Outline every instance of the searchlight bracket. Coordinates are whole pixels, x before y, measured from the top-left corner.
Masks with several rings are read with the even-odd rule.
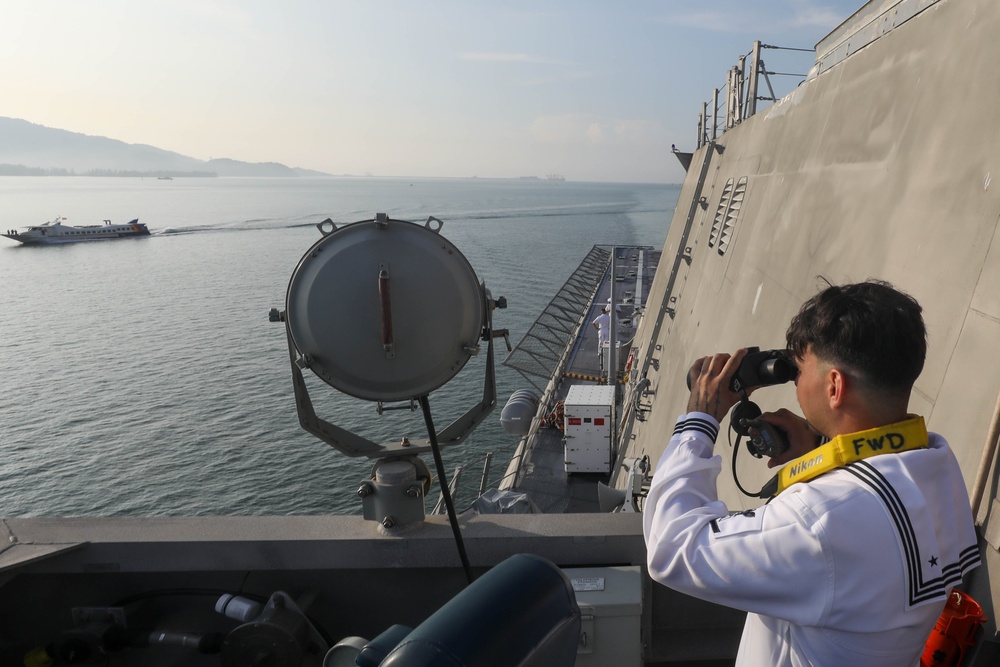
[[[287,333],[293,386],[300,426],[308,432],[347,456],[377,459],[394,456],[412,456],[432,451],[429,438],[404,438],[394,442],[387,442],[380,444],[338,426],[318,416],[314,408],[302,370],[309,367],[309,359],[296,348],[290,332]],[[496,406],[497,399],[493,337],[504,335],[499,332],[493,333],[491,329],[484,329],[484,337],[488,337],[485,374],[481,400],[436,435],[441,447],[460,444],[480,425]],[[404,400],[414,400],[420,397],[414,396]],[[278,315],[284,321],[284,311]]]
[[[285,323],[296,409],[301,427],[347,456],[375,459],[371,474],[358,488],[366,519],[380,523],[380,530],[394,534],[419,527],[424,521],[424,498],[430,489],[432,473],[418,456],[431,451],[467,579],[472,579],[440,454],[440,447],[460,444],[496,407],[494,338],[508,338],[508,330],[493,330],[492,312],[507,305],[504,297],[495,300],[460,251],[440,234],[444,222],[431,216],[423,226],[378,213],[374,218],[338,227],[329,218],[316,225],[323,237],[304,254],[289,281],[284,310],[271,309],[270,320]],[[388,402],[408,401],[411,410],[417,401],[423,411],[428,439],[403,438],[382,445],[317,416],[305,379],[306,368],[339,392],[376,403],[380,415]],[[470,358],[482,352],[481,342],[487,342],[482,399],[439,433],[432,423],[428,395],[454,378]]]

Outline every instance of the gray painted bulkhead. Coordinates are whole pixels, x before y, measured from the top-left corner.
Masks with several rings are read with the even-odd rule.
[[[929,357],[911,399],[910,411],[926,416],[929,429],[944,434],[955,449],[971,494],[996,411],[1000,389],[1000,182],[1000,133],[995,115],[1000,103],[996,64],[1000,61],[1000,5],[993,0],[919,1],[921,12],[799,86],[794,92],[695,152],[666,241],[661,267],[680,252],[676,275],[661,270],[654,283],[637,341],[648,341],[657,323],[655,304],[660,304],[660,331],[638,357],[655,360],[643,372],[650,381],[648,409],[626,437],[625,457],[649,456],[654,466],[688,398],[684,374],[697,357],[750,345],[784,347],[784,329],[803,301],[820,289],[822,276],[837,284],[879,277],[916,296],[923,307],[929,335]],[[970,590],[993,620],[1000,605],[1000,541],[991,537],[994,547],[983,540],[987,564],[974,574]],[[725,255],[709,243],[715,219],[726,211],[726,182],[737,184],[745,178],[745,189]],[[731,451],[723,427],[716,450],[724,458],[719,492],[732,510],[760,504],[739,494],[729,474]],[[762,409],[798,408],[792,384],[761,390],[753,396]],[[756,490],[774,473],[742,451],[739,472],[743,486]],[[840,27],[852,31],[864,25],[865,9],[879,17],[909,3],[874,1]],[[995,466],[978,517],[985,535],[1000,532],[988,522],[997,484]],[[826,46],[830,50],[849,41],[837,33]]]

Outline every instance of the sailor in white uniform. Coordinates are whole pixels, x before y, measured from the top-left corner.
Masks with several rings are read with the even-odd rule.
[[[605,306],[600,314],[593,320],[591,324],[598,332],[598,340],[597,351],[600,367],[603,371],[604,353],[604,346],[609,340],[610,336],[611,318],[609,308]]]
[[[643,513],[650,577],[668,586],[701,599],[748,611],[737,665],[841,665],[882,667],[915,666],[950,591],[980,561],[967,492],[957,461],[942,436],[927,433],[921,418],[906,414],[910,391],[923,365],[927,343],[919,304],[885,283],[868,282],[855,285],[831,286],[806,303],[789,328],[786,339],[800,369],[795,388],[805,420],[784,409],[763,417],[786,432],[792,449],[768,462],[771,468],[789,462],[778,474],[777,496],[761,507],[732,515],[718,497],[715,485],[722,459],[712,454],[721,419],[740,399],[729,383],[747,350],[698,359],[689,372],[692,388],[687,413],[681,417],[657,467]],[[838,466],[830,455],[835,450],[850,462]]]

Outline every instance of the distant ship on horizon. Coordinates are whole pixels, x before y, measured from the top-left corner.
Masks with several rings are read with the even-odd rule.
[[[564,182],[566,181],[565,177],[559,174],[547,174],[544,180],[550,181],[559,182]],[[520,176],[519,179],[522,180],[543,180],[537,176]]]

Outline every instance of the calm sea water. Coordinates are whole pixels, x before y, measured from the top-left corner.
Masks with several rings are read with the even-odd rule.
[[[178,179],[172,180],[76,178],[0,178],[0,228],[24,227],[61,215],[76,225],[126,222],[138,216],[155,234],[147,239],[28,248],[0,238],[0,516],[198,515],[360,513],[355,488],[370,472],[371,460],[347,458],[299,428],[295,411],[284,327],[266,319],[270,307],[283,308],[286,285],[300,257],[321,236],[314,225],[328,216],[339,224],[372,218],[375,212],[422,223],[431,214],[445,221],[441,233],[458,246],[495,296],[507,296],[509,309],[496,312],[495,327],[509,328],[516,343],[595,243],[662,245],[678,193],[678,186],[564,183],[510,180],[268,179]],[[474,500],[486,452],[494,453],[493,482],[501,475],[517,441],[499,427],[499,409],[512,391],[528,385],[516,372],[498,365],[498,410],[462,446],[443,449],[446,468],[465,467],[456,503],[460,509]],[[319,416],[375,441],[427,436],[418,412],[376,415],[374,405],[338,394],[322,383],[309,383]],[[482,392],[483,361],[475,357],[452,382],[429,396],[438,430],[467,409]]]

